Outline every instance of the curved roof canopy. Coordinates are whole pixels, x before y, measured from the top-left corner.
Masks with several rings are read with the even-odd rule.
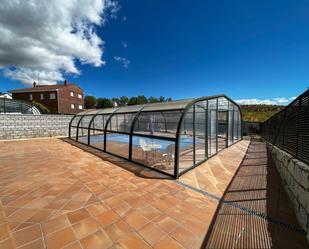
[[[81,112],[77,114],[77,116],[84,115],[106,114],[119,113],[131,113],[138,112],[142,110],[143,112],[150,111],[160,111],[179,110],[183,110],[189,107],[193,104],[200,101],[205,100],[223,97],[229,100],[230,101],[234,104],[238,106],[239,105],[225,95],[221,95],[207,96],[198,98],[186,99],[174,101],[155,103],[150,103],[142,105],[136,105],[119,107],[109,108],[97,109],[93,109]]]
[[[34,114],[38,115],[41,114],[38,108],[32,104],[32,103],[20,100],[3,98],[0,98],[0,113],[22,114]]]
[[[166,102],[154,103],[150,103],[142,105],[137,105],[118,107],[110,108],[98,109],[94,109],[81,112],[77,114],[78,116],[83,115],[104,114],[111,114],[115,112],[118,113],[126,113],[139,112],[140,110],[147,111],[156,111],[175,110],[179,110],[184,109],[195,99],[185,99],[187,100],[182,100]]]

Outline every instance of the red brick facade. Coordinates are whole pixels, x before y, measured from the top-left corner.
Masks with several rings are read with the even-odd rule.
[[[69,84],[66,82],[62,85],[40,85],[36,86],[35,83],[33,88],[18,89],[10,91],[12,94],[13,99],[17,99],[27,101],[29,102],[34,101],[42,104],[46,106],[50,111],[50,113],[57,114],[74,114],[83,111],[84,107],[84,101],[83,90],[74,84]]]

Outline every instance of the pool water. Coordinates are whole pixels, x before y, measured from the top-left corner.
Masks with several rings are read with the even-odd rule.
[[[137,136],[133,136],[133,138],[132,142],[133,146],[139,147],[141,143],[141,140],[143,140],[143,143],[147,145],[147,144],[152,145],[154,144],[159,145],[158,151],[166,151],[169,146],[175,144],[175,142],[173,141],[164,140],[151,138]],[[107,134],[107,136],[106,140],[112,142],[117,142],[122,143],[129,144],[129,135],[119,134]],[[100,135],[91,136],[90,140],[90,144],[103,144],[104,140],[104,135],[102,134]],[[180,147],[187,147],[193,144],[193,139],[190,137],[184,137],[182,136],[180,140]],[[87,136],[83,137],[79,137],[79,141],[85,143],[87,143]]]

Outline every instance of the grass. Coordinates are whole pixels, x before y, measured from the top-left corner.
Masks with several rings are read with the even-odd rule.
[[[263,122],[284,108],[284,106],[270,105],[242,105],[241,107],[244,121],[257,122]]]

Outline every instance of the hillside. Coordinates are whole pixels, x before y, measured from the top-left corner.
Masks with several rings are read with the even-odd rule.
[[[284,108],[284,106],[268,105],[242,105],[241,107],[243,115],[243,120],[245,121],[258,122],[262,122],[264,121],[276,113]]]

